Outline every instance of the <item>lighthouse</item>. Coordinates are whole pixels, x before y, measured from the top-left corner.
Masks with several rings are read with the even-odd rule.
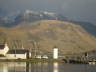
[[[55,47],[53,49],[53,59],[58,59],[58,49],[59,48]]]

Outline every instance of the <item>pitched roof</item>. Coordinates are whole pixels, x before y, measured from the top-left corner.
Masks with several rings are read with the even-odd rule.
[[[0,49],[4,49],[5,45],[0,45]]]
[[[15,50],[11,49],[13,50],[9,50],[7,54],[24,54],[30,52],[28,50],[20,49],[13,49]]]

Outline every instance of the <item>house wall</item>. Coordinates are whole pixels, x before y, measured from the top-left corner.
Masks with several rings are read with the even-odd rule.
[[[9,47],[6,45],[5,44],[4,53],[2,54],[6,55],[9,50]]]
[[[6,54],[7,59],[27,59],[26,54],[27,53],[23,54]]]
[[[2,48],[0,51],[0,54],[5,55],[6,55],[6,54],[9,50],[8,46],[6,44],[3,50]]]
[[[0,49],[0,54],[4,55],[4,49],[2,49],[1,51]]]

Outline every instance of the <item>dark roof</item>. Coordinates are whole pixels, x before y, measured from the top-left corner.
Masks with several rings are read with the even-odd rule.
[[[22,54],[30,52],[28,50],[20,49],[13,49],[15,50],[11,49],[13,50],[9,50],[7,54]]]
[[[0,45],[0,49],[4,49],[5,45]]]

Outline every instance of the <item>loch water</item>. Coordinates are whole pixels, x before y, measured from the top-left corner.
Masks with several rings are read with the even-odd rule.
[[[81,64],[67,64],[55,62],[50,63],[52,62],[48,63],[48,62],[43,63],[39,62],[37,63],[23,62],[0,62],[0,72],[96,72],[96,65]]]

